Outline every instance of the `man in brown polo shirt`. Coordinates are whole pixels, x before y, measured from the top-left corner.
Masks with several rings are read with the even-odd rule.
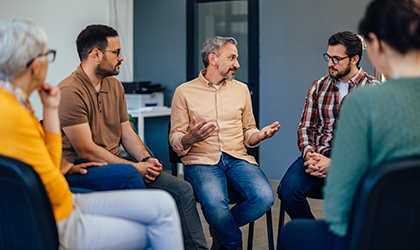
[[[162,171],[162,166],[156,158],[151,157],[141,140],[133,130],[129,124],[123,87],[121,83],[111,76],[117,75],[123,58],[117,32],[110,27],[103,25],[89,25],[79,35],[76,41],[78,53],[81,63],[75,72],[65,79],[58,85],[61,91],[62,100],[60,106],[59,113],[63,136],[63,161],[61,169],[70,185],[78,187],[96,190],[110,190],[139,188],[138,184],[144,180],[147,188],[153,188],[165,190],[171,194],[177,203],[183,231],[185,249],[207,249],[201,223],[196,208],[194,194],[190,185],[186,182]],[[89,162],[103,162],[111,164],[106,166],[84,168],[87,165],[73,164],[78,159]],[[120,143],[129,154],[137,162],[133,162],[120,158],[119,147]]]

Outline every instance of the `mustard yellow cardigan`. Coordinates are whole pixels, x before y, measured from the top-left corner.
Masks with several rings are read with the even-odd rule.
[[[61,134],[55,134],[44,132],[43,128],[34,115],[22,107],[12,94],[0,89],[0,154],[17,159],[30,165],[39,175],[45,187],[51,202],[56,222],[68,217],[72,210],[72,194],[66,181],[60,171],[61,149]]]

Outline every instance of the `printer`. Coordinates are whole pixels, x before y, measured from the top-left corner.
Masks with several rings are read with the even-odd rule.
[[[161,87],[161,84],[153,84],[149,81],[144,82],[122,82],[125,92],[125,96],[127,104],[127,110],[139,110],[143,108],[150,107],[164,107],[164,96],[163,91],[165,89]]]

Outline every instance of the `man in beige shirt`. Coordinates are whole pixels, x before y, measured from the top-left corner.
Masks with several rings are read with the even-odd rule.
[[[185,164],[184,173],[185,179],[190,182],[201,205],[204,215],[212,230],[213,242],[212,249],[242,249],[242,237],[240,227],[259,218],[270,208],[274,201],[273,193],[267,178],[257,164],[254,158],[246,153],[246,147],[257,147],[261,141],[271,137],[279,130],[280,126],[277,121],[261,130],[257,130],[252,110],[251,99],[248,88],[244,83],[234,80],[235,71],[239,68],[237,45],[235,38],[215,37],[203,43],[201,54],[206,69],[201,71],[199,77],[178,87],[175,92],[172,105],[170,143]],[[243,202],[236,204],[230,211],[227,191],[228,187],[235,190],[244,198]]]

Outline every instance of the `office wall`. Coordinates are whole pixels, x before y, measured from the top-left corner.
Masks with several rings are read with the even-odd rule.
[[[260,147],[260,163],[261,167],[270,179],[280,179],[289,166],[300,154],[296,145],[297,135],[296,133],[306,94],[311,83],[316,79],[328,73],[327,65],[321,55],[326,52],[328,37],[338,31],[346,30],[357,31],[357,25],[364,12],[369,0],[316,0],[312,1],[296,0],[260,0],[260,124],[265,125],[277,120],[281,122],[282,127],[276,136],[262,143]],[[186,80],[186,0],[134,0],[134,52],[135,56],[134,67],[134,74],[135,80],[151,80],[155,82],[160,82],[167,88],[166,95],[166,104],[170,104],[170,99],[176,86]],[[366,54],[361,61],[367,60]]]
[[[186,75],[186,0],[134,0],[134,81],[151,81],[154,83],[160,83],[166,88],[165,93],[165,105],[170,106],[173,92],[177,86],[185,81]]]
[[[274,120],[279,120],[282,126],[278,134],[273,138],[263,143],[260,148],[260,158],[261,166],[269,178],[280,179],[289,166],[300,154],[297,148],[297,129],[306,95],[311,83],[316,79],[328,73],[327,65],[321,55],[327,51],[327,43],[329,36],[338,31],[348,30],[357,32],[358,23],[363,15],[369,0],[317,0],[313,1],[293,0],[260,0],[260,7],[260,89],[260,116],[261,124],[266,124]],[[361,61],[367,60],[366,52]]]
[[[186,80],[186,9],[185,0],[134,0],[134,81],[151,81],[154,83],[159,83],[166,88],[164,92],[164,103],[167,107],[171,105],[172,96],[175,88]],[[160,117],[158,118],[147,118],[145,121],[145,142],[149,148],[163,164],[165,170],[169,170],[170,166],[168,148],[168,140],[167,136],[169,117]]]
[[[112,26],[119,31],[122,50],[125,60],[121,68],[121,72],[118,78],[122,80],[131,81],[133,76],[132,71],[132,15],[132,6],[133,0],[91,0],[87,1],[81,0],[64,0],[60,1],[54,0],[0,0],[0,20],[8,20],[12,18],[20,18],[29,19],[41,25],[45,30],[49,38],[49,47],[57,50],[56,62],[50,64],[46,82],[56,86],[63,79],[76,69],[80,62],[77,54],[75,42],[77,36],[82,29],[90,24],[104,24]],[[33,94],[30,99],[35,110],[35,114],[38,118],[42,118],[42,106],[37,94]]]

